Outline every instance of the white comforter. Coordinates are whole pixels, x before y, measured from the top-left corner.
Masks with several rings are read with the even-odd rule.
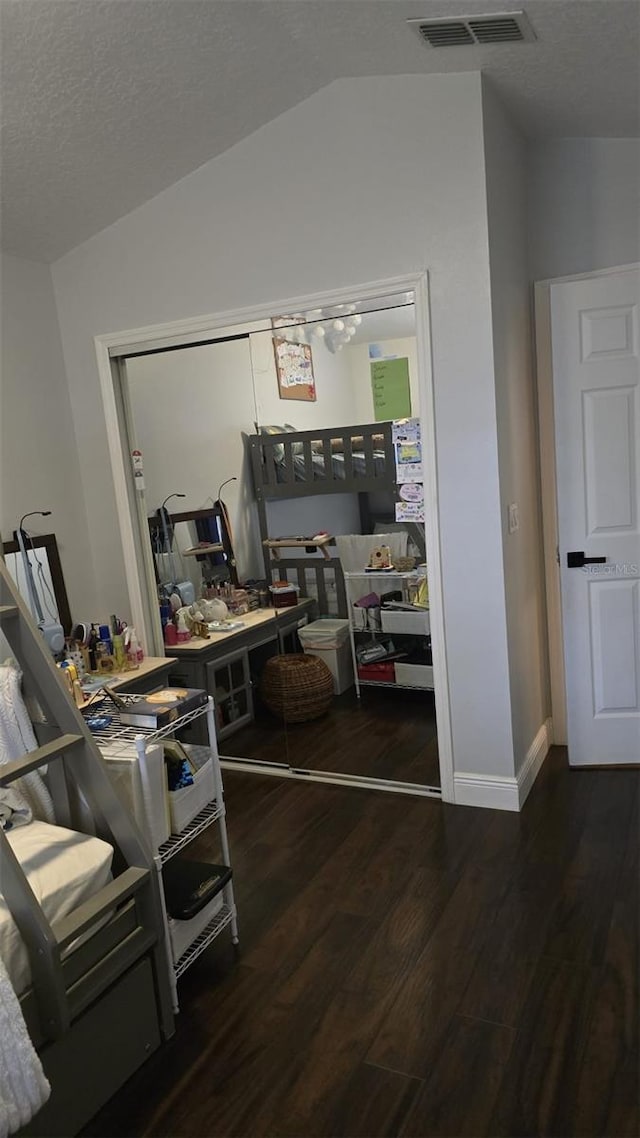
[[[26,1029],[20,1006],[1,959],[0,960],[0,1138],[6,1138],[28,1123],[47,1101],[50,1095],[50,1086]]]
[[[5,1138],[25,1125],[44,1104],[50,1095],[50,1087],[26,1029],[20,1006],[1,956],[0,957],[0,1138]],[[21,674],[15,667],[3,666],[0,670],[0,765],[5,764],[36,748],[37,744],[20,690]],[[23,823],[35,815],[50,822],[54,821],[53,803],[43,780],[36,771],[18,781],[10,790],[0,789],[0,799],[3,803],[5,817],[10,812]]]

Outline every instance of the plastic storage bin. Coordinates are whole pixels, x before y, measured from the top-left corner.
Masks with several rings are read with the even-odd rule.
[[[112,741],[98,744],[105,761],[109,777],[114,787],[142,830],[154,851],[168,839],[170,831],[169,814],[166,798],[166,778],[162,745],[156,744],[146,748],[145,758],[147,774],[147,786],[144,785],[136,748],[133,743]]]
[[[407,610],[389,609],[381,608],[381,623],[382,631],[391,633],[402,634],[428,635],[430,631],[429,610],[417,610],[413,612]]]
[[[171,830],[172,834],[180,834],[204,807],[215,798],[215,784],[213,770],[213,766],[208,748],[192,746],[186,748],[198,767],[194,775],[194,781],[192,785],[168,793],[170,813]]]
[[[324,662],[332,673],[335,694],[341,694],[353,686],[354,680],[349,639],[349,621],[344,619],[322,618],[298,629],[298,634],[304,653],[315,656]]]
[[[168,924],[174,963],[178,962],[187,949],[213,919],[223,906],[224,902],[224,892],[220,892],[190,920],[180,920],[169,917]]]
[[[404,663],[396,662],[395,667],[395,681],[399,684],[430,690],[434,689],[433,674],[433,665]]]
[[[372,681],[393,684],[396,680],[394,665],[393,661],[357,665],[358,676],[361,681]]]

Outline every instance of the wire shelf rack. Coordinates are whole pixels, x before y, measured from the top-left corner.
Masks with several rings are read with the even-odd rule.
[[[162,727],[152,728],[122,724],[118,710],[113,702],[106,696],[82,710],[83,716],[97,742],[114,743],[135,743],[136,739],[143,738],[149,743],[170,736],[207,712],[208,702],[180,717]],[[144,698],[138,694],[117,692],[119,697],[135,702]],[[92,726],[91,720],[108,717],[109,723],[102,727]]]
[[[194,940],[175,964],[174,968],[176,980],[185,972],[194,961],[216,938],[232,921],[234,917],[234,910],[225,903],[212,920]]]
[[[168,861],[205,830],[214,822],[220,818],[224,812],[214,799],[206,805],[195,817],[189,825],[179,834],[170,836],[158,849],[158,855],[163,865]]]

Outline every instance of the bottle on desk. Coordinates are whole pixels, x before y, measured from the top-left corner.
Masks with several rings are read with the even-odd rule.
[[[131,627],[126,629],[125,638],[125,645],[129,666],[136,667],[144,660],[144,653],[137,636],[135,628]]]

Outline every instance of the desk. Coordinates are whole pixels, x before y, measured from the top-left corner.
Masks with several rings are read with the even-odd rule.
[[[314,618],[316,601],[306,597],[290,608],[257,610],[237,618],[244,626],[235,631],[211,633],[209,639],[195,638],[188,642],[170,647],[174,662],[169,674],[169,681],[175,685],[204,689],[213,696],[216,706],[217,739],[222,740],[253,720],[252,666],[256,672],[274,652],[300,651],[295,635],[299,626]],[[198,719],[186,729],[185,741],[197,743],[207,741],[201,736],[206,726]]]
[[[102,680],[105,685],[117,691],[140,693],[146,693],[168,684],[170,670],[175,662],[173,658],[167,657],[145,657],[137,669],[124,672],[111,673],[105,672]],[[87,707],[91,701],[91,695],[85,701],[81,706],[80,710]]]

